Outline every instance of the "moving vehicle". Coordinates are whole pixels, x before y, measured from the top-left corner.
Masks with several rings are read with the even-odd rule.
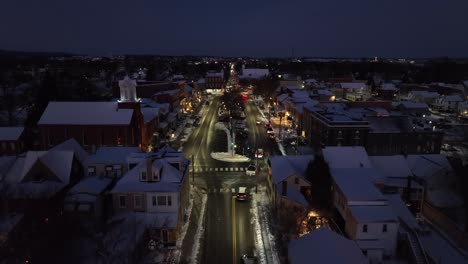
[[[249,176],[255,176],[256,174],[256,168],[254,164],[250,164],[246,170],[246,175]]]
[[[269,133],[269,138],[271,139],[275,139],[275,134],[273,133]]]
[[[236,200],[240,201],[244,201],[248,199],[248,195],[247,192],[246,187],[239,187],[239,190],[236,196]]]
[[[261,125],[262,122],[259,120],[257,120],[256,123],[256,125]]]
[[[274,133],[273,128],[272,127],[268,127],[267,129],[267,133],[270,134]]]
[[[263,149],[258,149],[255,153],[255,157],[260,159],[263,158],[264,153]]]

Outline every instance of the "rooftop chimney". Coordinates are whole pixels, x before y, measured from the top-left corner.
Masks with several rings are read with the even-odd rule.
[[[151,178],[152,180],[152,160],[151,156],[147,156],[146,159],[146,164],[147,178],[148,182]]]

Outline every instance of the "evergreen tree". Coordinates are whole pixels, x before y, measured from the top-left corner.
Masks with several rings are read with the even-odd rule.
[[[312,193],[312,204],[316,206],[321,209],[326,209],[330,207],[332,203],[332,190],[331,192],[332,181],[329,167],[327,163],[322,155],[315,155],[314,160],[310,161],[307,168],[306,173],[306,178],[310,181],[311,185]]]

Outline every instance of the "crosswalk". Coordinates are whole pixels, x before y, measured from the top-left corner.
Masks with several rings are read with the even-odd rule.
[[[190,172],[194,171],[195,172],[242,172],[246,170],[248,168],[246,167],[190,167]]]
[[[232,194],[236,193],[236,188],[208,188],[207,191],[207,193],[234,193]]]

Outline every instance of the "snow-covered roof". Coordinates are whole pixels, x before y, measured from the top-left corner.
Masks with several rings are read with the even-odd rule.
[[[346,146],[328,146],[323,149],[323,155],[328,164],[330,168],[369,168],[372,166],[366,151],[364,147],[358,146],[354,146],[350,147]]]
[[[369,158],[374,168],[375,168],[385,177],[404,177],[411,176],[412,174],[407,162],[403,155],[393,155],[391,156],[370,156]]]
[[[156,170],[160,172],[159,176],[160,180],[155,182],[146,182],[140,180],[140,172],[147,169],[146,159],[140,159],[140,162],[133,169],[129,171],[120,179],[112,190],[113,193],[128,192],[176,192],[180,190],[180,185],[184,177],[188,172],[189,161],[182,154],[175,152],[168,152],[161,158],[157,158],[152,161],[152,171]],[[177,163],[182,165],[179,169],[169,163]]]
[[[463,100],[461,96],[457,95],[445,95],[447,96],[443,96],[443,100],[447,102],[462,102]]]
[[[99,147],[94,154],[89,156],[86,160],[86,164],[122,164],[126,163],[128,156],[132,153],[139,152],[139,147]]]
[[[365,264],[369,262],[355,242],[344,237],[325,227],[322,227],[301,237],[290,241],[288,246],[289,264],[307,264],[311,263],[326,264],[336,264],[340,263],[357,264]]]
[[[381,90],[391,90],[395,91],[398,90],[394,84],[392,83],[384,83],[383,85],[382,83]]]
[[[107,187],[108,187],[112,180],[109,178],[97,176],[93,176],[91,177],[87,177],[82,180],[75,185],[74,184],[73,188],[68,191],[68,194],[72,194],[85,193],[89,194],[98,195]]]
[[[418,96],[428,98],[437,98],[441,95],[439,93],[435,92],[426,91],[422,90],[423,91],[411,91],[410,93],[413,97]]]
[[[15,156],[0,156],[0,182],[2,181],[4,176],[7,174],[11,167],[14,163],[17,157]]]
[[[282,94],[278,96],[277,97],[277,101],[282,102],[291,97],[289,95],[288,93],[284,93],[286,94]]]
[[[0,127],[0,141],[15,141],[19,140],[19,139],[22,134],[24,130],[24,127]]]
[[[287,193],[286,198],[288,199],[304,206],[309,206],[309,204],[302,193],[294,187],[292,186],[288,186],[287,189]],[[278,191],[281,195],[283,192],[283,186],[284,185],[280,184],[278,186]]]
[[[73,138],[72,138],[65,141],[60,144],[55,146],[48,151],[70,151],[74,153],[78,161],[83,165],[85,161],[89,154],[85,151],[77,141]]]
[[[442,170],[449,172],[453,171],[453,170],[446,156],[439,154],[426,154],[424,155],[407,155],[406,161],[408,161],[408,165],[412,172],[415,176],[420,177],[426,178],[432,176],[436,173]]]
[[[9,194],[15,197],[22,197],[26,196],[31,197],[40,197],[44,196],[49,197],[59,191],[69,183],[72,169],[74,153],[71,151],[50,151],[27,151],[24,155],[17,158],[5,177],[5,182],[10,185]],[[48,168],[52,172],[55,177],[52,179],[46,178],[39,181],[25,178],[25,177],[37,162],[40,162]]]
[[[340,84],[341,88],[346,89],[357,89],[366,88],[366,83],[362,82],[341,82]]]
[[[393,102],[392,105],[393,106],[395,107],[402,106],[408,109],[417,109],[415,108],[422,109],[427,109],[428,107],[428,105],[427,104],[423,102],[418,102],[404,101],[400,101],[398,102]]]
[[[159,108],[149,107],[142,107],[141,110],[142,116],[143,114],[144,122],[147,123],[151,121],[156,117],[159,116]]]
[[[338,187],[343,193],[349,202],[353,202],[372,201],[385,201],[385,198],[379,190],[375,186],[373,183],[378,176],[380,175],[374,176],[379,173],[374,169],[368,168],[353,168],[351,169],[348,168],[344,169],[331,169],[330,172],[334,180]]]
[[[0,214],[0,237],[8,237],[8,235],[15,227],[20,221],[23,218],[23,214],[19,214],[16,213],[12,214]],[[1,240],[0,244],[4,244],[2,242]]]
[[[269,75],[269,71],[268,69],[252,68],[246,68],[242,70],[242,75],[238,77],[241,78],[263,78]]]
[[[127,125],[131,123],[134,110],[132,109],[118,109],[118,102],[50,102],[39,120],[38,125],[64,125],[68,124],[73,125]]]
[[[367,205],[363,206],[350,206],[349,208],[352,214],[358,223],[364,223],[387,222],[398,222],[397,216],[389,205]]]
[[[314,159],[314,155],[296,155],[292,156],[270,156],[269,158],[271,166],[272,175],[275,183],[278,183],[284,180],[291,175],[295,175],[300,176],[304,178],[305,171],[310,161]]]

